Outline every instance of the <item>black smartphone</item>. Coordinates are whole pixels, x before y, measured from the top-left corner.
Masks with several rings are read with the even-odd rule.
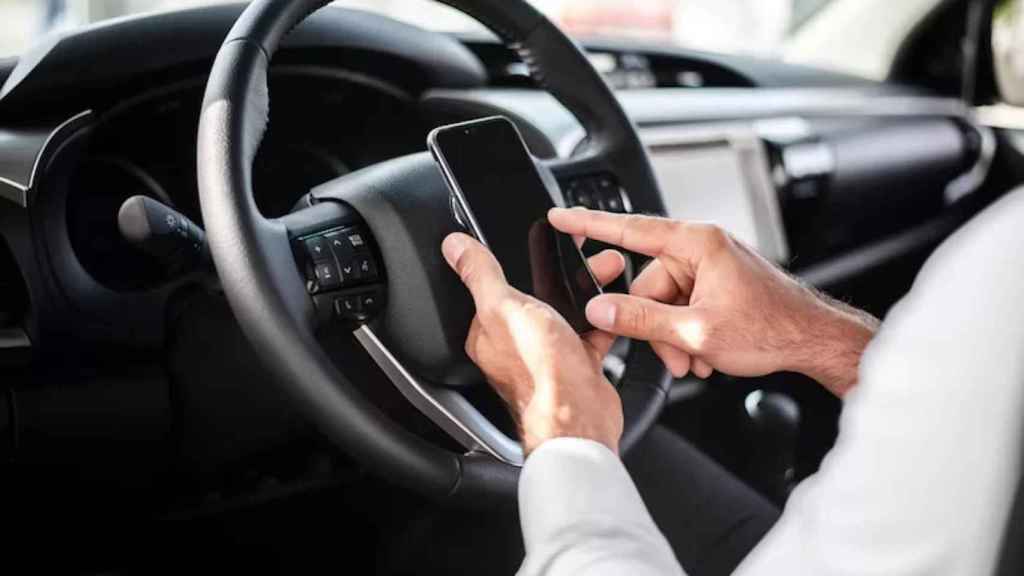
[[[480,241],[491,249],[502,266],[511,285],[546,302],[562,315],[577,332],[583,333],[594,329],[585,318],[585,305],[602,292],[580,249],[571,237],[554,229],[547,220],[547,213],[555,204],[538,170],[515,125],[505,117],[492,117],[435,129],[428,135],[428,147],[439,165],[449,187],[456,219]]]

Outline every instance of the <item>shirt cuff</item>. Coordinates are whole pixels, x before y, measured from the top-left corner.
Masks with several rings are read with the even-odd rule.
[[[527,550],[579,522],[612,521],[621,526],[629,526],[658,532],[635,486],[618,456],[605,446],[594,441],[575,438],[559,438],[544,442],[527,459],[521,475],[518,490],[523,534]]]

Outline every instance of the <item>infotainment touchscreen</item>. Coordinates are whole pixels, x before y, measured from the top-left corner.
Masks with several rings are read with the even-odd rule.
[[[670,218],[715,222],[749,245],[756,248],[769,259],[778,260],[785,258],[785,247],[778,242],[781,231],[772,216],[777,213],[777,201],[772,190],[766,192],[756,189],[757,185],[770,186],[766,172],[759,182],[752,181],[751,166],[744,166],[742,153],[727,140],[684,144],[661,144],[649,146],[651,160]],[[775,202],[775,206],[765,206],[765,202]],[[754,168],[767,171],[766,167]]]

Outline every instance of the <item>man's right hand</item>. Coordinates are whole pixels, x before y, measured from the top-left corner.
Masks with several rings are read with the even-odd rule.
[[[622,336],[651,341],[655,350],[677,378],[692,369],[697,376],[708,377],[713,369],[736,376],[758,376],[781,371],[799,372],[812,377],[840,397],[856,383],[860,356],[877,328],[877,319],[822,296],[799,283],[717,226],[634,215],[622,215],[579,209],[553,209],[548,216],[553,226],[561,231],[618,246],[654,259],[635,279],[629,295],[606,294],[589,302],[587,317],[595,327]]]

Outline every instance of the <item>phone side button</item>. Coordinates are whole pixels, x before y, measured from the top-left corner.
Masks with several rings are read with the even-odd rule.
[[[449,199],[450,209],[454,220],[462,229],[467,231],[471,229],[467,220],[462,209],[453,195],[449,194]]]

